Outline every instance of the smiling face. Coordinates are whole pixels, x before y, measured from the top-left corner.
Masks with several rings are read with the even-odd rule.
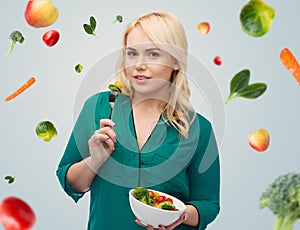
[[[134,90],[135,94],[147,95],[151,95],[159,93],[168,91],[170,84],[172,74],[174,70],[178,70],[179,67],[174,58],[169,54],[161,49],[154,43],[150,39],[141,29],[137,27],[132,30],[128,35],[127,40],[125,56],[125,64],[126,74]]]

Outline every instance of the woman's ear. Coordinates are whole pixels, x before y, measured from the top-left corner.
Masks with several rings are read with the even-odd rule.
[[[174,63],[173,70],[177,71],[181,68],[180,67],[177,61]]]

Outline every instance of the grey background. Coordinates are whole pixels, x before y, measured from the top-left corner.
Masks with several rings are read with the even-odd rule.
[[[267,209],[261,211],[258,204],[260,195],[275,177],[288,172],[299,172],[299,148],[300,112],[299,105],[300,93],[298,84],[280,62],[279,53],[284,48],[288,46],[300,60],[299,30],[299,12],[300,4],[298,0],[282,1],[269,0],[268,2],[276,11],[275,19],[269,32],[261,38],[254,38],[247,35],[242,31],[239,21],[239,11],[247,1],[236,0],[226,1],[201,1],[197,0],[183,1],[134,0],[130,1],[63,1],[53,0],[60,13],[57,22],[49,27],[37,29],[31,27],[24,21],[24,11],[27,1],[6,1],[1,12],[0,54],[1,80],[0,89],[1,141],[0,182],[0,199],[13,195],[22,198],[29,203],[36,213],[37,219],[34,229],[85,229],[88,213],[88,194],[77,204],[64,194],[55,176],[56,168],[73,126],[77,93],[88,71],[98,62],[121,46],[122,35],[127,22],[147,12],[154,11],[169,11],[175,14],[184,25],[188,38],[190,54],[199,59],[210,72],[218,86],[224,101],[229,93],[229,82],[233,75],[244,68],[249,68],[251,72],[250,82],[265,82],[268,86],[267,93],[255,100],[236,98],[224,106],[226,113],[224,138],[220,145],[221,167],[222,171],[221,212],[216,221],[208,227],[212,230],[227,229],[241,230],[264,229],[272,229],[275,219],[274,215]],[[271,141],[269,149],[262,153],[257,153],[248,146],[247,137],[249,133],[262,127],[266,128],[270,133]],[[49,143],[44,142],[35,135],[35,127],[38,122],[46,119],[51,121],[56,125],[59,134]],[[26,81],[31,76],[36,76],[37,82],[30,89],[10,102],[3,102],[7,96]],[[45,46],[41,40],[42,34],[50,29],[58,29],[62,35],[58,44],[51,48]],[[25,41],[22,45],[16,44],[14,51],[9,57],[3,57],[10,45],[9,34],[17,29],[24,33]],[[81,25],[88,21],[90,14],[98,20],[97,38],[86,35]],[[208,21],[211,25],[210,33],[204,37],[196,28],[200,21]],[[209,118],[209,105],[202,106],[198,100],[195,106]],[[110,24],[117,14],[122,14],[125,21],[121,24]],[[16,175],[16,182],[9,185],[3,178],[7,175]],[[212,60],[217,54],[223,58],[222,66],[216,66]],[[78,62],[84,66],[83,72],[79,74],[73,70]],[[199,91],[193,90],[193,98],[198,96]],[[299,221],[293,229],[300,229]]]

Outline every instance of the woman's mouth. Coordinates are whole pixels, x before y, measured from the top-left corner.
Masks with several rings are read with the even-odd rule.
[[[150,77],[149,77],[142,75],[138,75],[134,76],[134,78],[137,84],[138,83],[144,83],[148,81],[148,80],[152,78]]]

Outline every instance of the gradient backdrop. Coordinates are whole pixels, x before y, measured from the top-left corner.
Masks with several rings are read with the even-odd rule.
[[[34,229],[50,230],[55,229],[68,229],[81,230],[86,228],[89,198],[88,193],[77,205],[63,192],[55,175],[56,168],[72,129],[74,120],[81,105],[77,97],[90,70],[97,63],[120,48],[123,31],[127,23],[138,16],[151,11],[169,11],[176,15],[185,27],[189,44],[189,53],[206,67],[219,90],[219,94],[224,102],[228,95],[230,80],[238,71],[247,68],[251,71],[250,83],[263,82],[268,85],[267,91],[259,98],[252,100],[236,98],[226,104],[218,105],[225,123],[220,126],[211,121],[220,134],[218,139],[220,151],[222,179],[221,202],[221,211],[216,221],[208,227],[212,230],[263,230],[272,229],[276,217],[267,209],[259,209],[259,197],[276,176],[290,172],[299,172],[300,89],[297,83],[281,63],[279,57],[280,51],[287,46],[300,61],[299,11],[300,4],[298,0],[283,1],[275,0],[266,1],[276,10],[276,15],[270,30],[265,36],[258,38],[251,37],[242,31],[239,20],[239,13],[246,0],[217,1],[192,0],[188,1],[144,0],[121,1],[111,0],[64,1],[52,0],[59,10],[59,18],[54,24],[46,28],[37,29],[29,26],[23,17],[27,1],[7,1],[3,4],[0,16],[1,25],[0,42],[0,63],[1,75],[0,84],[1,144],[0,177],[0,199],[13,195],[24,199],[35,211],[37,219]],[[248,134],[262,127],[269,131],[271,138],[270,146],[265,152],[259,153],[252,149],[247,142]],[[35,135],[35,125],[42,120],[51,120],[58,130],[58,135],[49,142],[44,142]],[[24,83],[32,76],[36,77],[36,83],[27,91],[10,102],[3,101],[7,96]],[[50,29],[60,30],[61,37],[58,43],[49,49],[41,40],[42,34]],[[24,44],[17,44],[12,54],[8,58],[4,56],[10,45],[9,34],[14,30],[20,30],[25,38]],[[202,103],[197,98],[201,93],[197,88],[192,91],[196,109],[208,117],[220,115],[208,113],[214,105]],[[88,21],[92,14],[97,20],[97,38],[87,35],[81,26]],[[197,30],[197,24],[207,20],[211,26],[210,34],[204,35]],[[124,17],[123,23],[110,24],[119,13]],[[16,176],[15,183],[9,184],[3,178],[8,175]],[[222,65],[218,66],[214,64],[213,59],[217,54],[222,58]],[[98,73],[105,83],[111,80],[104,71]],[[75,73],[74,66],[79,63],[84,67],[82,73]],[[300,230],[300,221],[293,227]],[[99,83],[99,91],[106,87]]]

